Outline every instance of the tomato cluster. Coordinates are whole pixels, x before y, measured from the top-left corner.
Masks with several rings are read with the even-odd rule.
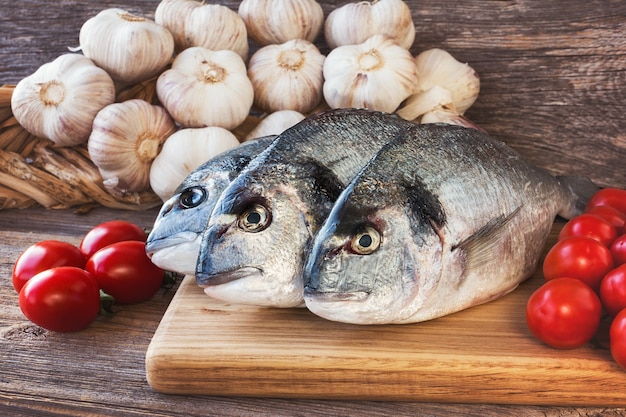
[[[19,256],[14,265],[11,282],[19,295],[19,305],[24,315],[35,324],[52,331],[63,332],[77,331],[86,328],[97,316],[101,307],[101,296],[112,297],[116,303],[125,304],[142,302],[151,298],[163,283],[164,271],[152,264],[145,251],[146,232],[134,223],[118,220],[98,224],[84,236],[78,247],[66,242],[55,240],[44,240],[29,247]]]
[[[584,213],[569,220],[561,230],[556,243],[547,253],[543,265],[543,274],[547,282],[532,294],[527,303],[526,316],[528,327],[535,336],[548,345],[560,349],[571,349],[586,344],[597,334],[604,311],[611,319],[610,336],[610,347],[613,358],[626,369],[626,189],[606,188],[597,192],[590,200]]]

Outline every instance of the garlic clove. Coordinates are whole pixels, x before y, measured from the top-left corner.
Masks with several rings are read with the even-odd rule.
[[[281,44],[294,39],[301,39],[313,42],[321,31],[324,21],[324,14],[321,5],[314,0],[244,0],[239,4],[238,13],[245,23],[250,37],[262,46],[273,44]]]
[[[374,35],[362,44],[341,46],[336,48],[329,53],[324,64],[323,72],[325,80],[323,88],[324,97],[328,105],[332,108],[365,108],[388,112],[392,112],[408,97],[413,94],[417,86],[417,69],[415,61],[409,51],[395,44],[393,40],[383,35]]]
[[[113,192],[123,193],[144,191],[150,186],[149,177],[150,167],[153,161],[160,152],[163,142],[176,131],[175,123],[163,108],[139,99],[132,99],[119,103],[114,103],[104,108],[99,112],[94,120],[93,129],[87,144],[90,157],[102,175],[105,187]]]
[[[362,43],[371,36],[379,34],[385,35],[394,39],[396,43],[406,49],[411,47],[415,38],[415,28],[409,6],[403,0],[374,0],[349,3],[333,10],[328,16],[325,22],[324,33],[327,44],[333,49],[339,46],[357,44]]]
[[[474,129],[481,131],[485,130],[462,115],[453,110],[442,108],[437,108],[423,114],[420,120],[420,124],[435,123],[443,123],[461,126]]]
[[[244,21],[235,11],[224,5],[218,4],[207,4],[193,0],[163,0],[157,7],[155,14],[155,21],[171,31],[176,42],[176,50],[180,51],[192,47],[203,47],[214,51],[223,50],[230,50],[238,53],[245,62],[248,57],[249,46],[247,29]]]
[[[305,117],[302,113],[292,110],[281,110],[269,114],[262,119],[246,136],[244,140],[246,141],[266,136],[282,134],[282,132],[303,120]]]
[[[254,88],[254,104],[262,110],[268,112],[274,112],[280,110],[293,110],[304,113],[308,112],[317,106],[323,98],[323,67],[325,59],[316,46],[307,40],[295,39],[279,45],[268,45],[261,48],[251,57],[248,67],[248,76]]]
[[[237,53],[227,50],[213,51],[200,47],[192,47],[184,50],[175,58],[170,69],[161,74],[157,80],[156,88],[158,98],[177,123],[185,127],[194,127],[219,126],[230,130],[241,124],[247,117],[252,106],[254,94],[252,84],[248,78],[245,63]]]
[[[455,107],[451,92],[447,89],[436,84],[427,90],[416,93],[407,99],[400,109],[398,109],[396,113],[401,117],[407,120],[417,120],[421,116],[428,112],[438,109],[442,109],[445,108],[450,109],[456,113]]]
[[[153,191],[164,201],[172,196],[179,185],[189,174],[203,163],[225,151],[239,145],[237,138],[227,129],[213,127],[183,129],[173,134],[166,140],[160,153],[153,162],[150,171],[150,184]]]
[[[442,107],[454,110],[457,114],[461,115],[474,103],[478,96],[480,88],[480,80],[476,72],[467,64],[457,61],[450,53],[437,48],[421,52],[416,58],[416,62],[419,78],[417,92],[411,96],[398,112],[402,117],[408,120],[416,120],[425,113],[437,107],[433,105],[433,97],[441,94],[444,89],[451,103],[440,103]]]
[[[63,54],[53,61],[43,65],[31,75],[18,82],[11,97],[11,108],[16,119],[24,129],[33,135],[51,140],[60,146],[73,146],[87,142],[95,115],[104,107],[115,101],[115,88],[113,80],[104,70],[96,66],[90,59],[78,54]]]
[[[146,80],[160,73],[170,61],[174,52],[174,41],[170,32],[162,26],[149,19],[131,14],[124,10],[115,8],[111,8],[102,11],[85,22],[81,28],[79,35],[79,41],[83,54],[109,73],[114,80],[129,84]]]

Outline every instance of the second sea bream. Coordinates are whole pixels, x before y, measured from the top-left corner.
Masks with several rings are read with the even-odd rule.
[[[386,143],[401,135],[413,124],[398,117],[378,112],[353,109],[336,109],[311,116],[280,134],[268,148],[248,165],[225,189],[216,205],[202,239],[195,278],[208,296],[228,302],[277,307],[303,306],[302,268],[313,237],[330,211],[338,195],[359,171]]]
[[[532,274],[537,266],[556,214],[569,218],[583,211],[587,199],[597,189],[588,179],[573,177],[557,178],[526,162],[512,149],[483,132],[451,125],[415,125],[382,149],[342,192],[324,224],[316,236],[304,270],[306,307],[315,314],[330,320],[358,324],[412,323],[433,319],[498,298],[511,291]]]

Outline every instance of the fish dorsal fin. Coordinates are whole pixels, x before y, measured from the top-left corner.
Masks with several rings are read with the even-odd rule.
[[[460,278],[459,283],[463,281],[468,271],[474,270],[479,268],[485,264],[493,261],[494,255],[502,237],[502,231],[507,224],[519,213],[521,206],[506,215],[503,215],[493,218],[473,234],[452,248],[452,251],[462,251],[465,260],[462,274]]]

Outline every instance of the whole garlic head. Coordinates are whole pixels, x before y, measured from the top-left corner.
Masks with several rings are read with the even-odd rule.
[[[91,159],[103,178],[105,188],[114,193],[140,192],[148,189],[150,167],[153,161],[160,152],[163,142],[176,131],[175,123],[163,108],[139,99],[133,99],[118,103],[114,103],[102,109],[97,115],[93,124],[93,129],[88,141],[88,151]]]
[[[238,13],[245,23],[250,37],[262,46],[273,44],[281,44],[294,39],[301,39],[313,42],[321,31],[324,21],[324,14],[321,5],[314,0],[244,0],[239,4]]]
[[[302,113],[292,110],[281,110],[269,114],[262,119],[245,137],[244,141],[250,140],[266,136],[274,135],[278,135],[287,129],[302,121],[305,117]]]
[[[247,61],[249,48],[247,31],[245,23],[235,11],[221,4],[208,4],[193,0],[161,0],[155,12],[155,21],[165,27],[173,34],[177,52],[192,47],[203,47],[214,51],[223,50],[231,50],[240,55],[243,60]]]
[[[264,111],[271,112],[282,110],[293,110],[303,113],[309,112],[322,101],[323,93],[323,67],[325,58],[311,42],[305,40],[295,39],[279,45],[268,45],[261,48],[251,57],[248,67],[248,76],[254,88],[254,104]]]
[[[218,127],[212,127],[182,129],[170,136],[165,142],[161,151],[152,164],[150,171],[150,184],[153,191],[164,201],[170,198],[183,180],[196,168],[208,160],[227,150],[239,145],[237,138],[228,130]]]
[[[407,49],[411,47],[415,38],[415,28],[410,9],[403,0],[372,0],[349,3],[333,10],[328,16],[325,23],[324,33],[327,44],[332,48],[343,45],[360,44],[373,35],[380,34],[393,38],[397,44]]]
[[[124,10],[116,8],[111,8],[102,11],[85,22],[81,28],[79,36],[79,41],[83,54],[109,73],[114,80],[124,83],[134,83],[146,80],[160,73],[170,61],[174,52],[174,41],[170,32],[162,26],[149,19],[131,14]]]
[[[352,107],[365,108],[387,112],[392,112],[408,97],[413,94],[417,86],[418,73],[415,61],[409,51],[397,45],[391,39],[381,35],[374,35],[362,44],[340,46],[331,51],[325,60],[323,72],[325,79],[323,89],[325,101],[332,108],[348,108]]]
[[[416,93],[409,98],[398,111],[399,115],[408,120],[415,120],[429,111],[441,108],[451,110],[461,116],[474,103],[478,96],[480,88],[480,80],[477,74],[468,64],[460,62],[446,51],[435,48],[420,53],[416,58],[416,63],[419,73],[419,81]]]
[[[11,96],[11,108],[16,119],[23,128],[33,135],[51,140],[60,146],[73,146],[87,142],[91,131],[93,120],[102,108],[114,102],[115,98],[115,88],[113,80],[104,70],[96,66],[90,59],[78,54],[63,54],[53,61],[43,65],[31,75],[18,82]]]
[[[177,122],[184,127],[195,127],[218,126],[231,130],[241,124],[247,117],[252,106],[254,93],[252,85],[247,75],[245,63],[237,53],[227,50],[213,51],[200,47],[192,47],[184,50],[176,57],[171,68],[159,76],[156,87],[158,99]]]

